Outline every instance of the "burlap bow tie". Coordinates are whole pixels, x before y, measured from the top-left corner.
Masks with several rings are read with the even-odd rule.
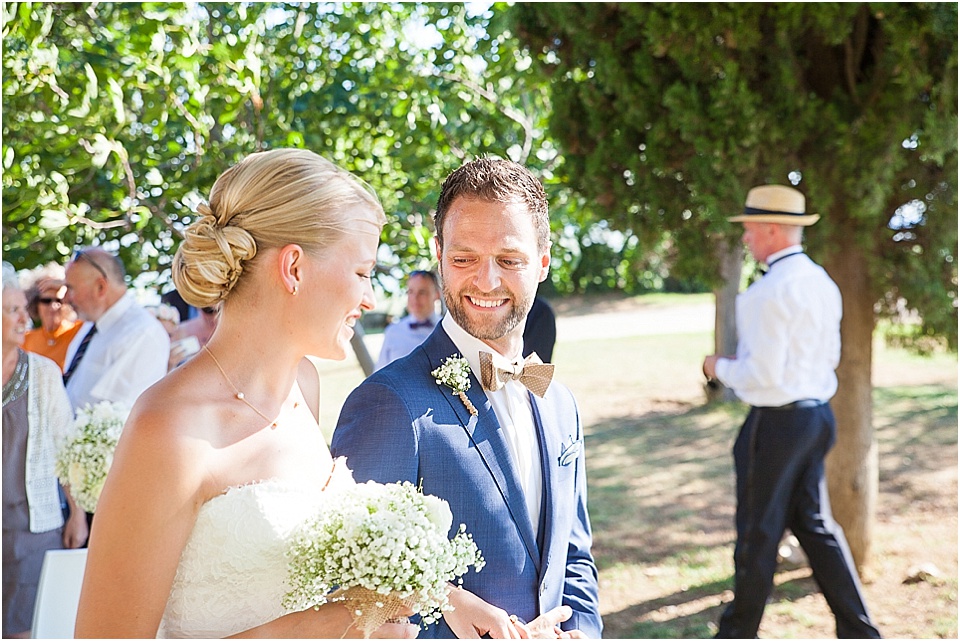
[[[496,391],[502,388],[504,384],[510,380],[517,380],[538,396],[543,398],[551,382],[554,371],[554,364],[544,364],[539,357],[534,353],[527,357],[523,364],[516,364],[511,371],[494,367],[492,353],[480,351],[481,386],[488,391]]]

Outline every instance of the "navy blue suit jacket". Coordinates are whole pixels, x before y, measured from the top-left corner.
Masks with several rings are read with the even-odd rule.
[[[463,587],[489,602],[527,621],[562,604],[570,605],[574,615],[560,627],[580,630],[592,638],[601,638],[602,624],[598,609],[598,578],[590,549],[592,538],[587,509],[583,437],[576,403],[569,389],[554,381],[543,399],[530,395],[540,449],[544,490],[543,503],[542,550],[538,544],[517,475],[496,415],[473,373],[467,395],[480,413],[475,418],[447,386],[439,385],[431,373],[458,350],[440,325],[425,342],[407,356],[374,373],[350,394],[341,412],[331,447],[334,456],[344,456],[358,483],[370,480],[386,483],[404,481],[421,484],[424,493],[444,498],[455,516],[450,535],[464,522],[487,562],[480,574],[471,569],[463,578]],[[443,619],[420,635],[440,639],[454,636]]]

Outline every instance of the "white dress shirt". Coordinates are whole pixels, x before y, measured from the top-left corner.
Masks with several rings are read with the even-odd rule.
[[[520,381],[510,380],[499,390],[495,392],[484,390],[500,424],[523,491],[534,534],[538,535],[543,486],[540,451],[528,390]],[[444,329],[463,357],[467,359],[474,374],[480,380],[480,351],[492,353],[494,366],[507,369],[512,363],[523,363],[522,348],[509,360],[482,341],[472,336],[457,324],[451,315],[447,313],[441,321]]]
[[[86,351],[66,387],[74,411],[85,405],[107,400],[131,407],[140,394],[166,374],[170,348],[169,336],[161,324],[136,302],[132,294],[128,292],[96,321],[97,333],[91,340]],[[85,327],[74,338],[68,350],[64,371],[68,369],[80,342],[90,329]]]
[[[374,371],[381,369],[391,362],[409,354],[418,346],[426,340],[435,328],[440,319],[437,314],[432,314],[427,320],[431,325],[412,328],[412,324],[421,322],[412,315],[407,315],[398,321],[387,326],[384,330],[384,339]]]
[[[803,253],[800,246],[796,245],[769,256],[767,261],[770,266],[768,273],[738,296],[736,302],[736,317],[738,340],[736,359],[719,358],[716,365],[716,377],[742,400],[754,406],[775,407],[806,399],[828,401],[837,391],[836,369],[840,359],[840,322],[842,315],[842,301],[839,289],[823,269]]]

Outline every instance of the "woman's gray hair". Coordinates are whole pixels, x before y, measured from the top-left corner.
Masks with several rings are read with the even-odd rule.
[[[13,289],[20,289],[20,284],[18,274],[12,265],[6,261],[2,261],[2,290]]]

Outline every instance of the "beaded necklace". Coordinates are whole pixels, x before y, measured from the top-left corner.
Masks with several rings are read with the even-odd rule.
[[[27,390],[29,385],[28,378],[28,359],[27,355],[23,350],[19,350],[18,360],[11,378],[3,385],[2,394],[2,405],[5,406],[21,397]]]

